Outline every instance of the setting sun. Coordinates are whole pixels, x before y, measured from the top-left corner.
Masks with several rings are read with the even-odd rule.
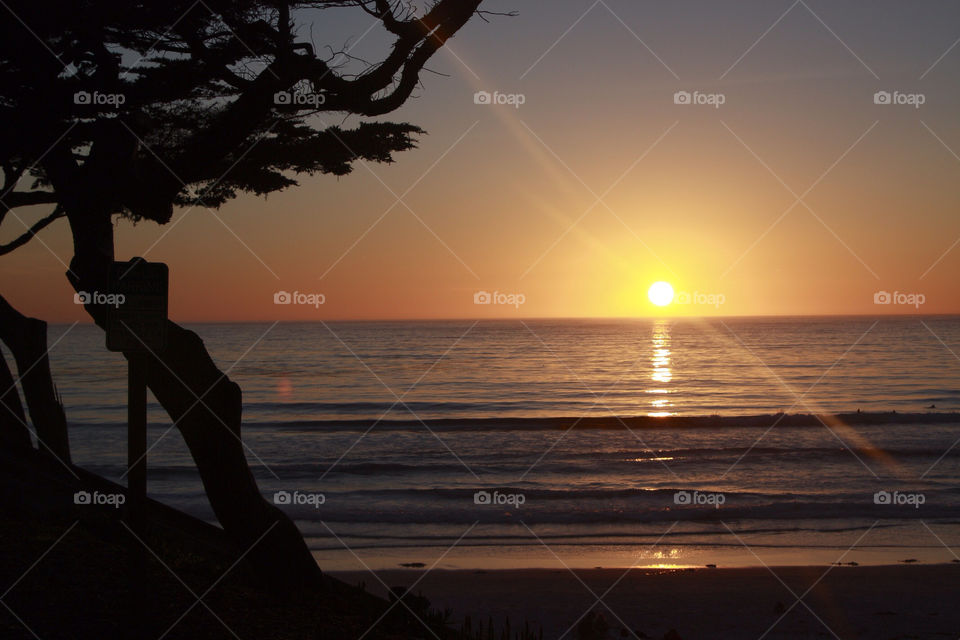
[[[652,284],[648,291],[648,298],[655,306],[665,306],[671,303],[674,297],[674,292],[673,287],[667,282],[663,281],[659,281]]]

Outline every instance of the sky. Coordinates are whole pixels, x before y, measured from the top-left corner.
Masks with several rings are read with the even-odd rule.
[[[299,187],[264,198],[244,196],[216,211],[178,208],[170,224],[116,222],[117,258],[141,256],[170,265],[170,317],[181,322],[359,319],[700,316],[960,313],[956,279],[960,263],[960,87],[960,8],[954,2],[682,1],[554,0],[547,12],[536,2],[487,0],[481,8],[519,13],[473,20],[434,58],[415,97],[387,119],[414,123],[427,130],[417,149],[398,154],[393,165],[358,165],[349,177],[302,176]],[[72,252],[66,222],[60,220],[28,245],[3,258],[0,290],[20,311],[53,322],[87,320],[63,274]],[[358,58],[378,59],[387,41],[357,9],[307,15],[300,31],[319,47],[347,45]],[[652,304],[646,291],[657,280],[672,284],[675,302],[663,307]],[[0,238],[6,242],[20,231],[8,219]]]

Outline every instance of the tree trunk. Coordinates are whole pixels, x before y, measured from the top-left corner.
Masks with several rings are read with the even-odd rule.
[[[10,350],[16,363],[26,404],[35,429],[40,450],[49,452],[66,465],[71,462],[66,418],[63,407],[58,398],[52,377],[47,350],[47,325],[43,321],[25,316],[11,306],[4,298],[0,295],[0,338]]]
[[[319,570],[296,526],[275,506],[264,500],[248,466],[241,441],[242,394],[240,387],[217,368],[197,334],[171,322],[168,326],[168,344],[160,359],[150,357],[147,378],[148,386],[179,428],[197,465],[213,510],[224,529],[246,549],[265,533],[269,532],[250,554],[251,559],[279,583],[293,581],[297,583],[309,582],[319,576]]]
[[[264,537],[248,555],[264,576],[280,587],[291,588],[318,581],[320,572],[300,533],[292,521],[275,506],[265,501],[248,466],[241,441],[242,394],[240,388],[218,369],[197,334],[169,321],[167,345],[162,353],[149,354],[147,385],[181,432],[197,466],[210,503],[225,532],[245,550]],[[113,260],[113,227],[109,216],[84,216],[68,213],[74,240],[75,255],[67,276],[77,291],[107,291],[110,265]],[[106,326],[106,309],[88,304],[86,309],[101,328]]]
[[[0,446],[13,451],[24,451],[32,448],[32,443],[25,416],[16,385],[5,358],[0,353],[0,408]]]

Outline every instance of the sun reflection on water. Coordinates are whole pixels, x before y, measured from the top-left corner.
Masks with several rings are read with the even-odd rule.
[[[654,417],[661,417],[674,415],[669,409],[673,404],[669,398],[670,390],[666,387],[672,380],[670,338],[669,325],[665,320],[655,321],[652,330],[651,370],[650,377],[655,386],[646,390],[647,393],[657,396],[650,400],[648,415]]]
[[[651,551],[641,552],[639,561],[634,565],[638,568],[651,569],[660,569],[673,570],[689,568],[693,565],[683,562],[683,555],[681,549],[673,547],[665,550]]]

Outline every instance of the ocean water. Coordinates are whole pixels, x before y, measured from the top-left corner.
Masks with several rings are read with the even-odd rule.
[[[248,457],[263,492],[294,517],[323,568],[384,568],[413,563],[449,568],[560,566],[653,566],[795,564],[843,562],[952,561],[960,549],[960,319],[954,317],[600,321],[489,321],[196,325],[214,358],[244,390],[244,435]],[[121,358],[105,351],[99,329],[82,325],[51,327],[51,359],[69,419],[75,462],[115,480],[123,475],[125,460],[125,365]],[[211,521],[213,517],[187,450],[160,407],[149,406],[149,492],[155,498]],[[781,414],[849,414],[827,419],[785,417]]]

